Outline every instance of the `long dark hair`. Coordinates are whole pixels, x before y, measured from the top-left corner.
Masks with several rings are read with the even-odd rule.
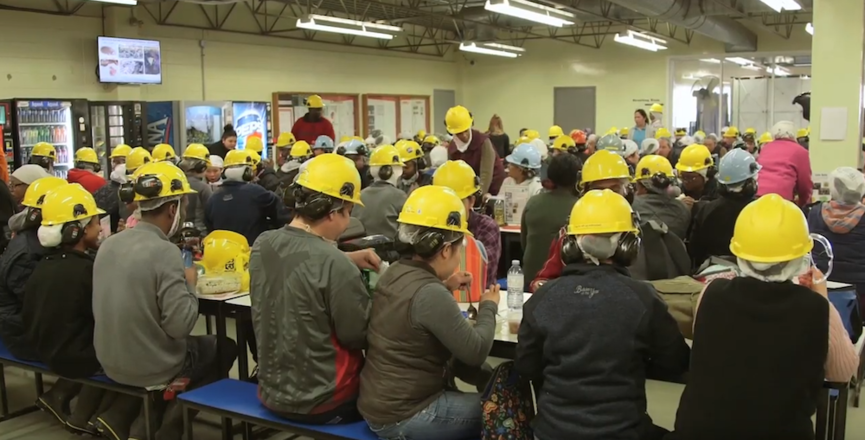
[[[635,113],[639,113],[644,119],[646,125],[650,124],[649,123],[649,119],[647,114],[645,110],[640,108],[639,108],[635,110]]]
[[[223,133],[221,139],[224,140],[231,137],[237,137],[237,134],[232,124],[228,124],[224,126]]]

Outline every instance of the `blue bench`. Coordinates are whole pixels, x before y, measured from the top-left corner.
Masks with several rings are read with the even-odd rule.
[[[43,375],[61,377],[54,373],[43,363],[22,360],[17,358],[0,342],[0,423],[35,411],[39,408],[34,405],[15,412],[11,414],[8,407],[8,394],[5,381],[4,365],[32,372],[36,375],[36,389],[37,397],[45,392],[42,380]],[[66,379],[78,383],[143,399],[145,417],[147,429],[147,440],[155,439],[155,433],[150,432],[150,419],[152,411],[152,401],[156,398],[161,398],[161,391],[148,391],[142,388],[132,387],[117,383],[104,375],[99,375],[88,378],[78,379]]]
[[[371,431],[365,422],[343,425],[307,425],[289,421],[275,414],[263,406],[258,398],[257,384],[230,379],[223,379],[214,383],[179,395],[178,399],[184,410],[184,423],[187,440],[193,440],[193,433],[191,419],[191,410],[214,414],[226,419],[236,419],[246,423],[319,440],[378,440],[377,436]]]

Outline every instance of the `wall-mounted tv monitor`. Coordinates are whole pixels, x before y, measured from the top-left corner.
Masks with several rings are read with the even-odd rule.
[[[161,46],[159,41],[99,36],[97,41],[98,51],[98,74],[100,83],[147,84],[162,84]]]

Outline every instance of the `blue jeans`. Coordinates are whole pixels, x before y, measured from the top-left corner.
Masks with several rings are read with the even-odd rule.
[[[447,391],[425,408],[410,418],[397,423],[383,426],[370,424],[370,428],[381,440],[452,440],[475,439],[480,438],[482,423],[482,409],[480,401],[480,394],[472,394]]]

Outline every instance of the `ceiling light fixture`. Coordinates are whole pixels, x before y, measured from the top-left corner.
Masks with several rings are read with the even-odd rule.
[[[760,0],[765,4],[774,10],[779,13],[783,10],[792,11],[797,10],[801,10],[801,6],[794,0]]]
[[[792,73],[780,67],[773,68],[769,67],[766,67],[766,71],[770,73],[772,73],[777,76],[788,76]]]
[[[491,48],[498,49],[515,52],[525,52],[525,48],[513,46],[497,43],[483,43],[483,45]]]
[[[806,32],[807,32],[812,35],[814,34],[814,28],[813,24],[809,22],[810,23],[807,23],[805,28]]]
[[[752,60],[747,59],[739,57],[727,57],[729,58],[725,58],[725,60],[743,66],[749,66],[754,64],[754,61]]]
[[[667,49],[665,40],[657,38],[641,33],[629,30],[626,35],[616,34],[614,40],[616,42],[628,45],[655,52],[659,50],[663,50]]]
[[[137,0],[92,0],[98,2],[116,4],[121,5],[136,6],[137,4]]]
[[[485,10],[551,26],[560,27],[574,24],[573,20],[574,15],[568,12],[524,0],[487,0],[485,6]]]
[[[701,62],[711,63],[716,64],[720,64],[721,62],[721,60],[713,58],[708,58],[710,59],[700,59]]]
[[[371,28],[399,32],[403,30],[401,27],[376,23],[353,20],[339,17],[319,15],[317,14],[312,14],[308,17],[314,20],[331,22],[362,27],[367,28]]]
[[[296,25],[298,28],[319,31],[352,35],[389,40],[394,38],[393,35],[384,33],[368,31],[362,26],[361,29],[356,29],[325,25],[316,23],[314,19],[310,18],[306,20],[298,19]]]
[[[499,50],[486,47],[479,46],[475,43],[468,43],[464,42],[460,44],[459,49],[462,51],[475,53],[489,55],[505,57],[510,58],[516,58],[521,55],[516,53],[503,50]]]

